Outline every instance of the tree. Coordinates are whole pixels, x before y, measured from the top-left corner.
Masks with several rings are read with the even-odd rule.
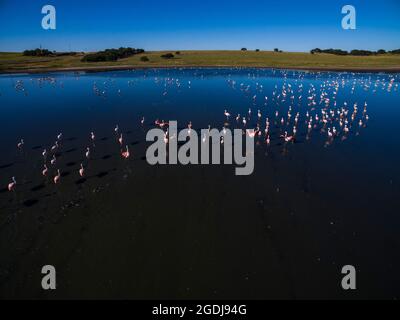
[[[261,50],[259,49],[255,49],[256,52],[259,52]]]
[[[81,61],[86,62],[110,61],[115,61],[119,59],[126,58],[133,55],[137,54],[144,53],[144,49],[136,49],[128,47],[128,48],[121,47],[118,49],[108,49],[94,53],[85,55],[82,59]]]
[[[386,50],[382,49],[381,49],[376,52],[379,54],[386,54]]]
[[[278,48],[274,48],[274,52],[279,52],[279,49]]]
[[[160,56],[163,58],[168,59],[174,58],[174,55],[171,53],[167,53]]]
[[[23,53],[24,56],[50,56],[54,54],[50,51],[46,49],[42,49],[36,48],[38,49],[30,50],[25,50]]]
[[[247,48],[241,48],[241,51],[247,51]]]
[[[316,53],[320,53],[323,51],[321,49],[317,48],[313,49],[309,52],[312,54]]]
[[[146,56],[142,56],[140,59],[140,61],[145,62],[149,61],[149,58]]]
[[[180,55],[182,53],[180,51],[176,51],[175,54]]]

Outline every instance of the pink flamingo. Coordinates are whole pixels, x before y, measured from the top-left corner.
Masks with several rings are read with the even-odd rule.
[[[17,146],[20,150],[24,145],[24,141],[22,138],[19,143],[18,142]]]
[[[48,168],[46,164],[44,164],[44,168],[42,172],[42,175],[46,177],[48,172]]]
[[[10,192],[14,190],[16,186],[17,183],[15,177],[12,177],[12,182],[8,184],[8,189]]]
[[[57,171],[57,174],[54,178],[54,183],[57,184],[59,183],[61,176],[59,168]]]
[[[84,177],[85,172],[82,162],[81,165],[79,166],[81,166],[79,171],[79,175],[82,177]]]
[[[246,131],[250,138],[253,138],[258,134],[259,130],[257,129],[258,130],[253,130],[252,132],[248,130],[246,130]]]
[[[127,144],[126,147],[126,151],[122,151],[121,154],[122,157],[126,159],[127,159],[131,156],[130,155],[129,149]]]
[[[56,162],[56,157],[54,154],[53,157],[51,160],[51,165],[54,165]]]
[[[285,130],[285,135],[281,135],[282,138],[284,138],[285,142],[289,142],[294,140],[294,137],[292,136],[288,136],[287,130],[286,132]]]
[[[122,134],[121,134],[118,140],[119,143],[122,147],[123,142],[123,138]]]
[[[90,149],[91,148],[87,147],[85,155],[88,160],[90,157]]]
[[[57,141],[54,143],[56,144],[51,147],[51,151],[54,152],[59,146],[58,141]]]

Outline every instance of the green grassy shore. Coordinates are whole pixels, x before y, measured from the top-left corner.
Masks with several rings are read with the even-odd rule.
[[[310,70],[361,71],[367,71],[376,72],[380,71],[395,72],[400,72],[400,55],[390,54],[385,54],[369,56],[342,56],[322,53],[318,54],[287,52],[256,51],[181,51],[179,55],[172,51],[154,51],[139,54],[113,62],[80,62],[84,54],[79,54],[72,56],[46,57],[36,57],[24,56],[20,53],[0,53],[0,73],[31,72],[38,72],[71,70],[104,70],[125,69],[143,67],[207,67],[267,67]],[[174,54],[174,58],[168,59],[162,58],[161,55],[170,52]],[[140,61],[143,56],[147,57],[150,61]]]

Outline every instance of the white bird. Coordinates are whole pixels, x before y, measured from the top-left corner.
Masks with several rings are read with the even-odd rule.
[[[18,142],[17,146],[20,150],[24,145],[24,141],[22,138],[19,143]]]
[[[12,177],[12,182],[8,184],[8,189],[9,191],[13,191],[14,190],[17,183],[15,177]]]
[[[55,184],[59,183],[61,176],[59,168],[57,171],[57,174],[54,178],[54,182]]]
[[[80,165],[81,166],[79,170],[79,175],[82,177],[84,177],[85,172],[84,169],[82,162]]]
[[[47,176],[48,170],[47,166],[45,163],[44,168],[42,172],[43,177],[44,176]]]

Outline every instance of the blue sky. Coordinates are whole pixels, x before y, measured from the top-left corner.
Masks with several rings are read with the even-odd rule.
[[[128,46],[150,50],[221,49],[238,49],[245,47],[252,49],[270,50],[277,47],[285,51],[308,51],[313,48],[367,49],[371,50],[400,48],[400,0],[371,1],[367,0],[349,0],[345,1],[329,0],[256,0],[213,0],[163,0],[97,1],[57,0],[0,0],[0,51],[19,51],[40,47],[61,51],[93,51],[113,47]],[[55,5],[57,12],[57,30],[44,30],[41,26],[41,7],[47,4]],[[357,30],[342,30],[341,25],[341,7],[347,4],[353,5],[357,11]]]

